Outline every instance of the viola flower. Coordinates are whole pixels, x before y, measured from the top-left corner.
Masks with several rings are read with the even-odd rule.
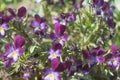
[[[17,58],[22,55],[23,48],[22,47],[25,42],[25,39],[19,35],[17,35],[14,40],[14,45],[8,44],[5,45],[5,48],[7,52],[5,53],[8,53],[7,58],[12,58],[13,60],[13,62],[15,62],[19,59]]]
[[[48,50],[49,55],[48,58],[49,59],[51,60],[55,58],[60,57],[61,53],[61,50],[55,50],[51,48],[51,49]]]
[[[60,43],[63,47],[65,41],[68,39],[68,34],[66,34],[64,33],[66,28],[64,25],[59,25],[61,24],[57,23],[54,25],[54,30],[55,32],[50,34],[50,38],[56,43]]]
[[[4,24],[0,25],[0,36],[4,36],[5,34],[5,29],[6,31],[9,27],[7,23],[2,23]]]
[[[117,45],[113,44],[110,46],[111,52],[106,56],[107,62],[108,60],[107,65],[113,68],[117,68],[119,66],[120,62],[120,53],[117,51],[118,49]]]
[[[120,57],[113,57],[115,56],[111,57],[107,63],[107,65],[113,68],[119,67],[118,66],[120,63]]]
[[[102,48],[99,47],[99,46],[95,48],[94,47],[91,51],[88,47],[87,50],[83,50],[82,52],[84,59],[86,59],[87,62],[89,66],[90,67],[97,63],[103,63],[105,61],[105,57],[102,55],[105,54],[105,50]]]
[[[23,77],[26,79],[28,79],[32,76],[33,72],[34,71],[30,69],[29,66],[26,66],[26,67],[23,72],[24,73]]]
[[[88,62],[86,63],[90,66],[88,67],[91,67],[95,64],[97,63],[95,56],[93,56],[89,50],[82,50],[82,52],[84,59]]]
[[[39,35],[40,34],[41,35],[45,35],[45,30],[47,29],[48,25],[45,20],[45,19],[39,16],[40,15],[35,15],[35,20],[32,20],[31,25],[34,29],[34,32]]]
[[[18,57],[22,55],[23,50],[22,46],[24,45],[25,41],[25,39],[19,35],[17,35],[14,40],[14,44],[13,45],[11,44],[6,44],[5,47],[6,52],[3,54],[2,53],[2,58],[4,61],[4,65],[6,66],[10,65],[18,60]]]
[[[46,69],[43,70],[43,72],[45,75],[44,80],[61,80],[60,73],[59,72],[55,72],[51,69],[46,68]]]
[[[102,48],[98,46],[99,47],[94,48],[92,53],[94,57],[95,55],[96,57],[97,62],[102,63],[105,61],[105,57],[102,55],[104,55],[106,51]]]
[[[93,6],[95,14],[100,15],[102,11],[102,6],[104,2],[104,0],[93,0]]]

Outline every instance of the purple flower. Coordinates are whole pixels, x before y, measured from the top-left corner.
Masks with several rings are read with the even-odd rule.
[[[8,53],[7,58],[12,58],[14,63],[15,62],[19,59],[17,58],[22,55],[23,48],[22,47],[25,42],[25,39],[19,35],[17,35],[14,40],[14,45],[8,44],[5,45],[5,48],[7,52],[6,51],[7,55]]]
[[[24,73],[23,77],[26,79],[28,79],[32,76],[33,72],[33,70],[31,70],[29,66],[26,66],[26,67],[23,72]]]
[[[63,46],[65,41],[68,39],[68,34],[66,34],[64,33],[66,28],[64,25],[59,25],[61,24],[57,23],[54,25],[54,30],[55,32],[50,34],[51,39],[55,42],[58,43],[59,43]]]
[[[7,23],[2,23],[4,24],[0,25],[0,36],[4,36],[5,34],[5,29],[6,31],[9,27]]]
[[[48,25],[45,20],[45,19],[39,16],[40,15],[35,15],[35,20],[32,20],[31,25],[34,29],[34,32],[39,35],[39,34],[44,35],[45,35],[45,30],[47,29]]]
[[[120,62],[120,53],[117,51],[118,49],[117,45],[113,44],[109,47],[111,48],[111,52],[106,56],[107,61],[107,65],[113,68],[117,68],[119,66]]]
[[[118,66],[120,63],[120,57],[111,57],[107,63],[107,65],[113,68],[119,67]]]
[[[43,71],[45,75],[44,80],[61,80],[60,73],[59,72],[55,72],[51,69],[46,68],[46,69],[43,70]]]
[[[88,47],[87,50],[83,50],[83,52],[82,50],[83,56],[86,60],[89,66],[90,67],[97,63],[97,62],[102,63],[106,60],[105,59],[103,55],[104,53],[105,55],[105,50],[103,48],[98,47],[94,48],[93,48],[91,51]]]
[[[110,48],[113,53],[117,51],[118,49],[117,45],[116,44],[112,44],[110,47]]]
[[[61,50],[55,50],[51,48],[51,49],[48,50],[49,55],[48,58],[49,59],[51,60],[60,56],[61,54]]]
[[[4,64],[5,66],[10,65],[11,65],[11,63],[15,62],[19,59],[17,58],[22,55],[23,50],[22,46],[24,45],[25,41],[25,39],[19,35],[17,35],[14,40],[14,44],[13,45],[11,44],[6,44],[5,47],[6,52],[3,54],[2,55],[2,59],[4,60]]]

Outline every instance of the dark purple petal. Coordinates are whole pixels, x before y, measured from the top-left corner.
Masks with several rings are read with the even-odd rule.
[[[86,59],[88,59],[90,55],[89,51],[85,50],[82,50],[83,57]]]
[[[62,49],[62,45],[59,43],[54,43],[53,42],[52,47],[55,51],[58,49]]]
[[[56,34],[60,34],[60,24],[59,23],[55,23],[54,25],[54,29]]]
[[[15,48],[19,48],[23,46],[25,43],[25,38],[21,37],[23,36],[18,35],[16,37],[15,35],[14,44]]]
[[[25,7],[20,7],[18,10],[18,15],[17,13],[18,17],[22,17],[26,15],[27,11]]]
[[[64,71],[65,67],[64,69],[64,64],[59,62],[58,58],[53,59],[51,60],[51,64],[53,71],[61,72]]]
[[[58,58],[55,58],[51,60],[51,65],[53,70],[55,71],[57,67],[58,67],[60,63]]]
[[[89,74],[89,69],[90,69],[88,65],[89,64],[87,64],[83,66],[82,70],[83,74]]]
[[[0,12],[0,19],[2,17],[4,13],[1,11]]]
[[[112,52],[116,52],[118,49],[117,45],[116,44],[112,44],[110,47]]]
[[[45,19],[36,14],[35,16],[35,20],[41,23],[46,21],[45,20]]]
[[[49,68],[45,68],[41,71],[43,72],[45,76],[51,73],[52,71],[53,70]]]
[[[58,72],[62,72],[66,69],[65,68],[63,63],[58,63],[60,64],[56,67],[55,71]]]
[[[13,16],[17,16],[16,15],[12,8],[8,8],[8,12]]]
[[[91,53],[95,56],[97,56],[105,54],[105,50],[102,48],[98,46],[99,47],[97,47],[93,49],[93,53]]]
[[[65,61],[64,63],[65,69],[71,70],[70,69],[71,65],[72,67],[72,62],[70,61]]]
[[[40,16],[36,14],[35,16],[35,20],[38,22],[41,22],[41,17]]]
[[[4,15],[6,16],[2,16],[2,21],[5,22],[9,22],[10,18],[11,17]]]
[[[108,18],[107,19],[107,23],[109,27],[110,25],[110,28],[114,29],[116,24],[113,20],[114,19]]]
[[[106,59],[102,56],[98,56],[96,57],[98,62],[103,63],[105,60]]]
[[[64,25],[60,25],[60,34],[64,34],[65,30],[66,30],[66,26]]]
[[[51,33],[50,36],[50,37],[52,40],[56,40],[57,39],[57,35],[55,33]]]

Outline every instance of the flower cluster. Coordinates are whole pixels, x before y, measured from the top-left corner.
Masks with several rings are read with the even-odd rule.
[[[103,0],[93,0],[93,6],[95,14],[100,15],[100,14],[105,15],[106,22],[110,28],[111,34],[113,37],[114,33],[114,29],[116,24],[114,20],[113,19],[113,12],[115,8],[114,6],[110,6],[110,3]]]
[[[54,6],[60,7],[63,12],[59,12],[58,16],[54,16],[54,12],[49,13],[53,16],[48,15],[49,11],[45,11],[45,16],[41,17],[39,13],[36,13],[33,17],[31,13],[27,15],[27,13],[29,13],[26,8],[22,6],[22,7],[18,8],[18,10],[15,10],[11,8],[7,8],[6,10],[0,11],[0,38],[4,38],[0,40],[0,48],[4,51],[0,53],[0,63],[2,63],[4,67],[4,68],[9,69],[13,66],[13,73],[17,72],[17,73],[21,74],[22,72],[23,76],[22,77],[27,80],[32,79],[38,78],[40,80],[44,79],[45,80],[64,80],[63,76],[67,77],[66,80],[68,80],[73,76],[72,78],[82,79],[82,77],[88,75],[93,77],[94,79],[94,73],[91,73],[92,71],[96,73],[98,71],[95,71],[100,69],[102,76],[104,73],[105,69],[112,70],[119,69],[120,61],[120,52],[118,46],[119,45],[113,44],[117,42],[112,41],[115,35],[114,36],[114,31],[116,24],[114,20],[113,19],[113,11],[115,7],[110,5],[110,3],[105,1],[106,0],[91,0],[91,4],[87,4],[91,7],[87,8],[84,4],[84,0],[44,0],[45,1],[39,0],[35,0],[36,4],[42,3],[43,9],[48,10],[47,6],[51,6],[50,9],[51,11]],[[103,40],[103,44],[100,44],[96,43],[99,37]],[[109,32],[107,31],[110,26],[110,33],[112,37],[112,39],[108,40]],[[106,71],[105,75],[108,75],[109,71],[108,72]],[[56,11],[57,8],[56,8],[52,11]],[[66,8],[64,10],[64,7],[68,7]],[[105,30],[107,32],[104,34]],[[33,30],[33,33],[30,31]],[[50,16],[50,18],[46,18]],[[7,32],[6,34],[5,36],[5,32]],[[90,80],[88,79],[84,78],[87,80]],[[45,3],[43,2],[46,1]],[[100,27],[103,26],[105,27]],[[69,45],[72,44],[71,46]]]

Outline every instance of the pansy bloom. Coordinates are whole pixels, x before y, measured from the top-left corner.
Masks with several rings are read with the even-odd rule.
[[[108,62],[107,61],[107,65],[113,68],[119,67],[118,66],[120,63],[120,57],[111,56]]]
[[[51,48],[51,49],[48,50],[49,55],[48,58],[49,59],[51,60],[60,56],[61,54],[61,50],[57,49],[59,50],[55,50]]]
[[[102,48],[99,47],[99,46],[95,48],[94,47],[91,51],[87,46],[87,50],[83,50],[82,53],[84,58],[87,62],[89,66],[90,67],[97,63],[103,63],[105,60],[104,56],[102,55],[105,54],[105,50]]]
[[[17,61],[19,56],[21,56],[23,51],[22,45],[23,46],[25,42],[25,39],[19,35],[17,35],[14,40],[14,44],[13,45],[11,44],[6,44],[5,47],[6,52],[2,55],[3,59],[6,64],[3,65],[7,65],[8,63],[6,62],[10,62],[10,64]]]
[[[26,66],[23,72],[24,73],[23,77],[26,79],[28,79],[32,76],[33,72],[33,70],[31,70],[29,66]]]
[[[6,31],[9,27],[7,23],[4,23],[0,25],[0,36],[4,36],[5,34],[5,29]]]
[[[68,34],[64,33],[66,28],[67,27],[58,23],[57,23],[55,24],[54,25],[54,33],[51,33],[50,36],[51,38],[54,42],[59,43],[63,46],[65,41],[68,39]]]
[[[43,68],[43,72],[45,75],[44,80],[61,80],[60,73],[59,72],[55,72],[51,69],[48,68],[44,69]]]
[[[48,25],[45,19],[44,18],[39,16],[40,15],[35,15],[35,19],[33,21],[32,19],[31,25],[34,29],[34,33],[39,34],[37,35],[41,34],[39,35],[45,35],[45,30],[47,29]]]
[[[120,53],[118,51],[117,45],[113,44],[110,46],[111,52],[112,53],[109,53],[106,57],[107,61],[107,65],[113,68],[117,68],[119,66],[120,62]]]

